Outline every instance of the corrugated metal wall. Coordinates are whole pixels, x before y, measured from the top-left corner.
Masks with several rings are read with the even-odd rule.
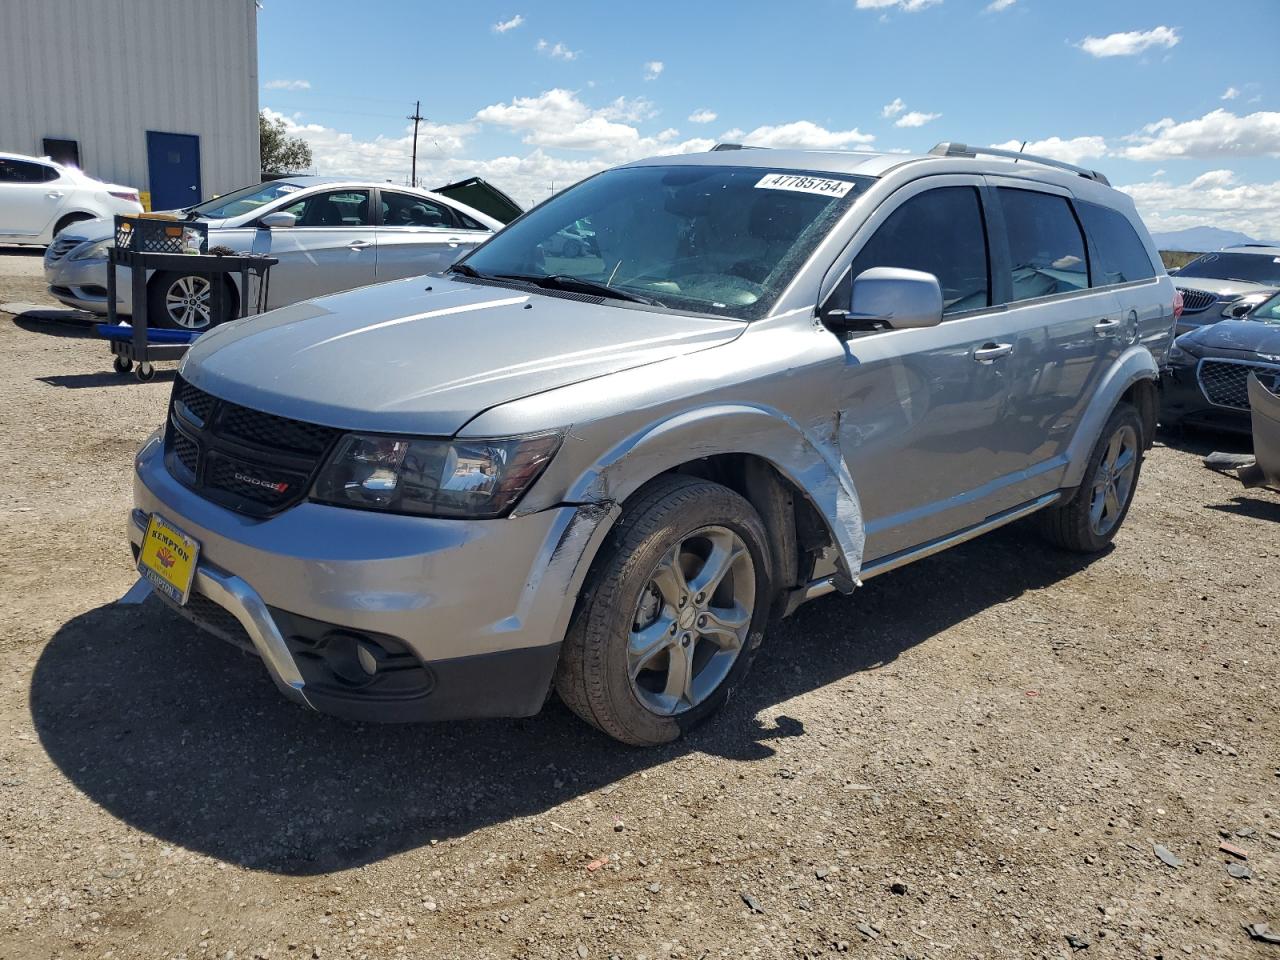
[[[201,191],[206,198],[259,180],[257,33],[255,0],[0,0],[0,151],[41,155],[43,137],[78,140],[82,167],[92,176],[148,190],[146,130],[192,134],[200,137]]]

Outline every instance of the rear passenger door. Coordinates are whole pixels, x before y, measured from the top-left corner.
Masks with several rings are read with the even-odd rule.
[[[441,272],[489,235],[485,230],[478,231],[467,228],[455,211],[447,205],[427,197],[380,189],[380,219],[378,225],[378,260],[376,270],[378,281]]]
[[[1022,477],[1006,475],[1011,458],[1005,455],[1020,322],[993,304],[984,183],[980,177],[936,176],[907,185],[882,204],[854,238],[852,260],[823,309],[847,300],[850,281],[872,266],[917,269],[937,276],[944,295],[944,316],[941,325],[925,329],[871,330],[850,335],[844,391],[839,400],[840,445],[861,499],[866,535],[865,558],[871,562],[982,521],[995,510],[991,506],[1009,485],[1020,486]]]
[[[1032,486],[1036,494],[1054,489],[1065,462],[1066,450],[1101,376],[1119,354],[1124,326],[1118,301],[1110,289],[1090,286],[1089,248],[1068,191],[1051,185],[991,176],[988,180],[993,198],[993,279],[998,301],[1004,302],[1016,333],[1015,351],[1010,365],[1011,395],[999,470],[1006,474],[1021,470],[1044,481]],[[1025,501],[1028,490],[1011,487],[993,503],[1002,510]]]

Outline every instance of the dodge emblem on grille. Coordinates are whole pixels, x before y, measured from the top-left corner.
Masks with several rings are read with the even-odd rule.
[[[278,493],[283,493],[287,491],[289,487],[289,483],[271,481],[250,476],[242,473],[237,472],[233,474],[236,481],[268,489]]]

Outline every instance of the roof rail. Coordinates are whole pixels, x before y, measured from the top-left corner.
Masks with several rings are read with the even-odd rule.
[[[717,152],[730,151],[745,150],[768,149],[761,147],[734,143],[722,142],[716,144],[712,147],[710,152]]]
[[[962,157],[975,158],[979,156],[992,156],[1010,159],[1015,161],[1024,160],[1069,171],[1087,179],[1090,179],[1110,187],[1110,182],[1102,173],[1051,158],[993,147],[980,147],[945,141],[939,143],[929,151],[930,155],[944,157]]]

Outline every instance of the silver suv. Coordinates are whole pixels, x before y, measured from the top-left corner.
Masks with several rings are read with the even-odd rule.
[[[1098,174],[1047,160],[943,144],[924,157],[734,149],[642,161],[602,173],[542,203],[443,274],[407,279],[296,304],[207,333],[182,363],[165,424],[138,453],[131,537],[140,570],[162,599],[211,632],[257,653],[285,696],[316,709],[362,720],[412,720],[533,715],[553,690],[585,721],[631,745],[667,742],[714,712],[743,680],[770,622],[800,605],[1034,513],[1051,542],[1076,552],[1104,550],[1124,521],[1155,422],[1158,377],[1175,321],[1175,291],[1131,202]],[[566,230],[593,240],[569,246]]]

